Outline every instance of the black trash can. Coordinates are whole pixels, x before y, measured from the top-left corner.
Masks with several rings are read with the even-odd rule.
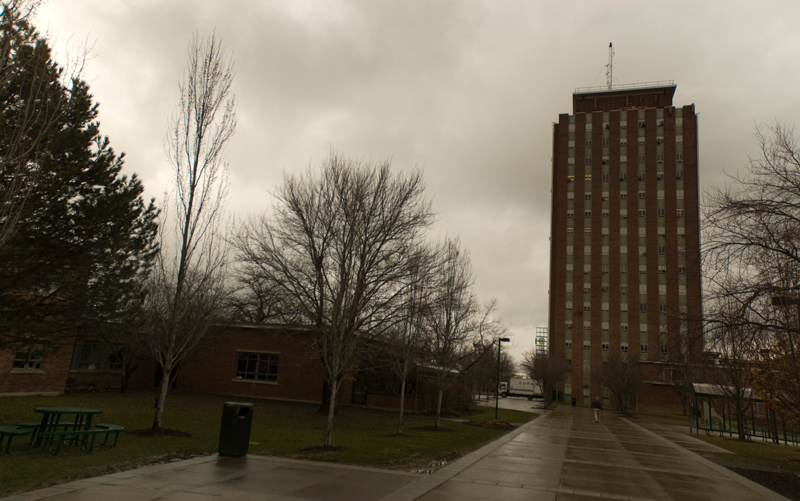
[[[577,404],[577,399],[576,397],[572,397],[571,402],[571,404],[574,408]]]
[[[218,447],[218,454],[225,456],[242,456],[247,454],[249,443],[251,430],[253,411],[253,404],[249,403],[233,402],[225,402],[223,408]]]

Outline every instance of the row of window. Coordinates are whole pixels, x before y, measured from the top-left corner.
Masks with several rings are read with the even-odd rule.
[[[610,263],[601,263],[601,274],[605,275],[610,273]],[[624,274],[628,273],[628,267],[627,263],[620,263],[619,268],[620,273]],[[686,275],[686,267],[682,265],[677,266],[677,271],[679,275]],[[646,274],[647,272],[646,264],[639,264],[639,270],[640,274]],[[658,265],[658,274],[666,274],[666,265]],[[591,274],[591,264],[584,264],[584,274]],[[566,271],[570,272],[573,271],[573,263],[566,263]],[[572,291],[572,284],[567,282],[567,291]],[[684,248],[679,248],[679,256],[681,252],[685,252]],[[568,248],[568,254],[571,254],[571,250]]]
[[[657,208],[657,217],[662,218],[666,216],[666,208]],[[685,213],[684,209],[676,209],[676,218],[682,218]],[[592,210],[584,210],[584,219],[591,219],[592,215]],[[641,219],[646,217],[646,209],[638,209],[638,215]],[[621,209],[619,213],[621,218],[627,218],[627,209]],[[611,213],[607,210],[603,210],[601,214],[603,218],[609,218]],[[567,216],[568,218],[574,218],[574,211],[568,211]],[[567,232],[568,234],[572,234],[573,229],[568,227]],[[591,232],[589,228],[589,233]]]
[[[107,344],[78,340],[76,343],[70,367],[71,370],[102,371],[120,371],[123,367],[122,353]],[[234,379],[241,380],[275,382],[277,379],[280,355],[276,353],[244,352],[237,352],[235,371]],[[32,344],[16,351],[12,366],[16,370],[44,371],[48,351],[47,346],[40,344]]]
[[[656,172],[656,179],[660,181],[665,180],[666,176],[665,172]],[[637,179],[640,181],[646,181],[646,172],[637,172]],[[610,182],[610,173],[601,173],[601,180],[604,182]],[[680,180],[683,179],[683,171],[679,170],[675,171],[676,179]],[[624,172],[619,174],[620,181],[627,181],[627,173]],[[584,174],[584,181],[592,181],[592,174]],[[572,183],[575,179],[575,175],[568,175],[567,178],[568,183]]]
[[[639,284],[639,294],[647,294],[647,284]],[[667,294],[666,284],[659,284],[659,294],[663,295]],[[583,293],[591,293],[591,285],[584,282]],[[605,293],[609,292],[610,288],[609,284],[601,284],[601,292]],[[628,285],[620,285],[620,294],[628,294]],[[566,283],[566,292],[573,292],[573,283]],[[685,274],[685,266],[679,266],[679,274]]]
[[[659,307],[658,309],[659,313],[667,313],[667,305],[664,303],[659,303]],[[639,303],[639,311],[642,313],[647,313],[647,303]],[[582,309],[583,312],[591,312],[591,303],[585,302]],[[620,312],[628,312],[628,303],[620,303]],[[609,311],[609,303],[605,302],[601,304],[602,311],[607,312]],[[572,301],[566,301],[566,310],[571,312],[572,308]]]
[[[683,125],[682,117],[675,117],[675,127],[682,127]],[[638,128],[645,129],[647,124],[646,120],[638,120]],[[587,121],[585,124],[585,131],[591,131],[593,127],[593,122]],[[663,127],[665,124],[665,119],[656,119],[656,127]],[[611,128],[611,122],[602,122],[602,129],[607,130]],[[628,129],[627,121],[620,121],[619,124],[621,129]],[[570,123],[568,127],[568,131],[575,131],[575,123]]]
[[[656,163],[665,163],[665,154],[661,153],[656,153]],[[642,164],[646,164],[646,154],[639,154],[637,157],[637,163]],[[684,154],[681,152],[675,153],[675,160],[679,163],[684,161]],[[589,166],[593,165],[593,157],[584,157],[584,165]],[[610,165],[610,157],[605,156],[601,158],[601,165]],[[620,164],[628,164],[627,155],[620,155]],[[574,165],[575,161],[574,157],[568,157],[567,162],[568,165]]]
[[[566,245],[566,253],[568,256],[574,254],[574,246],[570,245]],[[686,255],[686,249],[682,246],[678,246],[677,251],[677,255],[682,256]],[[584,246],[584,256],[588,256],[592,254],[592,246]],[[628,246],[619,246],[619,254],[628,254]],[[601,251],[602,255],[609,255],[609,246],[602,246]],[[639,255],[646,256],[646,247],[639,247]],[[573,234],[572,229],[568,227],[568,235]],[[646,273],[646,269],[640,269],[640,273]],[[622,272],[628,272],[626,270]]]
[[[601,350],[606,353],[610,348],[610,344],[605,342],[601,344]],[[648,344],[640,344],[640,350],[643,354],[648,352]],[[627,352],[629,351],[627,343],[621,343],[620,348],[622,352]],[[591,344],[585,341],[583,344],[583,348],[586,352],[591,350]],[[565,347],[568,351],[572,349],[572,342],[568,340],[565,343]],[[667,353],[667,346],[662,344],[661,349],[663,354]]]
[[[586,149],[592,148],[593,143],[593,139],[585,139],[584,144]],[[620,146],[627,146],[628,142],[628,137],[619,137]],[[638,136],[637,141],[639,145],[646,145],[646,140],[645,136]],[[610,138],[602,138],[602,147],[610,147]],[[661,145],[665,143],[664,136],[656,136],[656,144]],[[683,143],[683,135],[675,135],[675,143]],[[568,148],[575,148],[575,140],[568,140]]]

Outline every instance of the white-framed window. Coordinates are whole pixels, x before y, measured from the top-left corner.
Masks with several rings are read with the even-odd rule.
[[[656,155],[656,159],[657,163],[664,163],[664,155],[663,153],[659,153]]]
[[[639,284],[639,293],[642,294],[646,294],[647,292],[647,285],[645,284]]]
[[[573,140],[569,140],[568,143],[568,148],[574,148],[575,144],[575,141]]]
[[[70,370],[91,371],[121,371],[123,359],[122,352],[113,348],[110,344],[78,339],[75,344]]]
[[[585,165],[592,165],[592,157],[586,157],[585,160]]]
[[[684,190],[676,190],[676,199],[684,199]]]
[[[641,201],[641,199],[646,199],[646,192],[644,191],[639,191],[638,193],[638,197]]]
[[[627,164],[627,155],[621,155],[620,158],[620,163],[623,164]]]
[[[15,356],[12,365],[12,370],[18,371],[23,370],[36,371],[40,371],[44,370],[47,353],[47,346],[39,343],[31,343],[27,345],[19,348],[15,352]]]
[[[639,273],[642,274],[646,274],[647,272],[647,265],[645,264],[640,264],[639,267]]]
[[[621,294],[627,294],[628,288],[628,286],[626,285],[620,285],[620,290]]]
[[[638,172],[637,175],[638,180],[641,181],[645,181],[646,175],[645,177],[645,172]]]
[[[237,351],[237,358],[234,378],[237,380],[243,380],[269,382],[276,382],[278,377],[278,372],[280,353],[252,352]]]
[[[685,155],[681,152],[677,152],[679,153],[676,153],[676,162],[683,162],[684,156]]]
[[[676,141],[676,143],[682,143],[683,141],[683,135],[676,135],[675,139]]]
[[[658,273],[664,275],[662,274],[666,274],[666,265],[659,265],[658,268]]]
[[[646,155],[644,154],[639,154],[638,157],[638,163],[645,163],[646,161]]]
[[[592,141],[591,139],[587,139],[586,141],[585,139],[585,147],[587,148],[591,148],[592,146]]]

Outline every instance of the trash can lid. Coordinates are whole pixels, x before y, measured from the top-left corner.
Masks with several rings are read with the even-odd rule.
[[[224,402],[224,406],[227,407],[248,408],[252,408],[253,404],[252,403],[240,402]]]

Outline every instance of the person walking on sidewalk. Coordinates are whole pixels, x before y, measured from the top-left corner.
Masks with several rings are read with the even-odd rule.
[[[593,411],[593,414],[595,422],[597,423],[599,422],[600,414],[602,411],[602,404],[600,398],[601,397],[596,397],[594,401],[592,402],[591,407]]]

